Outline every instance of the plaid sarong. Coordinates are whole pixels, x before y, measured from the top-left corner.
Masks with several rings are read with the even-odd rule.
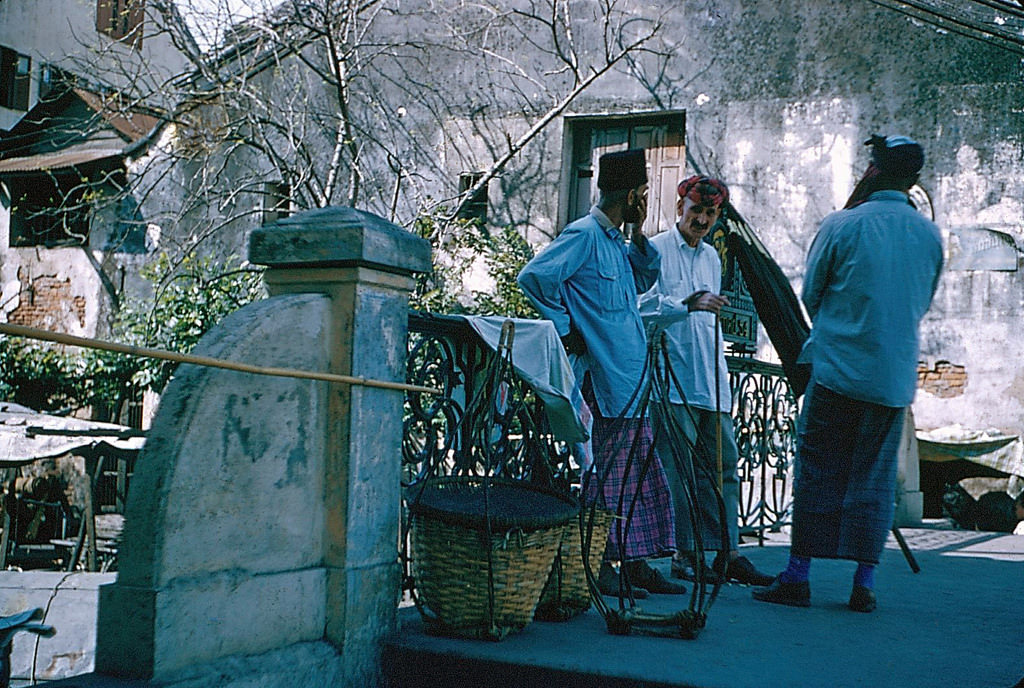
[[[861,562],[877,563],[893,523],[899,447],[905,410],[854,400],[813,383],[806,396],[798,430],[797,456],[794,475],[792,540],[791,551],[796,556],[851,559]]]
[[[629,560],[670,555],[675,549],[673,506],[663,466],[653,447],[653,434],[648,418],[612,419],[594,415],[592,438],[595,467],[583,475],[583,492],[589,505],[597,501],[599,506],[617,514],[608,537],[605,560]],[[624,542],[624,552],[620,550],[620,541]]]

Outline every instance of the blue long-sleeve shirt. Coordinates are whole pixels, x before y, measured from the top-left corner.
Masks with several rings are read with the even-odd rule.
[[[833,391],[856,400],[897,408],[909,405],[915,396],[919,348],[918,327],[935,293],[943,262],[941,238],[937,227],[908,204],[905,193],[893,190],[874,192],[865,203],[848,210],[837,211],[825,218],[810,249],[801,297],[813,322],[812,330],[798,360],[811,363],[813,381]]]
[[[624,411],[642,377],[646,355],[646,338],[635,297],[655,284],[660,268],[660,257],[656,249],[645,239],[640,242],[627,244],[622,232],[595,206],[588,215],[569,224],[552,243],[525,266],[518,276],[518,283],[543,317],[552,321],[560,337],[568,334],[571,327],[578,331],[586,344],[586,352],[570,357],[576,379],[580,382],[589,371],[600,416],[615,417]],[[635,414],[635,401],[627,414]]]

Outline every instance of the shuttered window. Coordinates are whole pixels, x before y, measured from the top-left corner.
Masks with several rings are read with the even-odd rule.
[[[31,58],[26,55],[22,55],[13,50],[6,48],[0,48],[0,106],[17,110],[27,110],[29,105],[29,95],[31,79]]]
[[[459,214],[460,219],[479,220],[482,224],[487,222],[488,202],[488,184],[483,185],[462,208]],[[483,176],[482,172],[460,173],[459,184],[460,194],[465,194],[477,184]]]
[[[137,48],[141,47],[142,37],[142,27],[144,15],[144,0],[97,0],[96,21],[96,27],[99,32]]]

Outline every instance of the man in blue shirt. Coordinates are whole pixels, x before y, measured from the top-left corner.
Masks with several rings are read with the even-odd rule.
[[[647,174],[644,150],[634,149],[606,154],[600,158],[598,182],[601,198],[586,216],[569,224],[546,249],[532,259],[519,274],[518,283],[544,318],[552,321],[568,352],[573,369],[595,416],[592,439],[595,474],[584,469],[585,493],[613,511],[622,503],[623,517],[636,497],[628,529],[623,518],[616,519],[607,543],[598,586],[607,594],[618,594],[618,582],[610,563],[619,560],[638,598],[650,593],[684,593],[686,587],[668,579],[647,564],[646,558],[670,555],[675,550],[674,513],[664,471],[656,453],[646,451],[653,441],[649,420],[642,415],[633,393],[643,379],[647,351],[646,337],[636,304],[636,296],[653,285],[659,273],[660,257],[640,230],[646,215]],[[653,464],[644,472],[636,460],[630,462],[630,448],[640,447],[633,457],[653,456]],[[589,475],[599,475],[601,497],[587,490]],[[620,228],[625,222],[633,225],[629,243]]]
[[[944,259],[938,227],[912,207],[907,191],[915,184],[924,159],[922,147],[907,137],[873,137],[866,144],[872,146],[872,162],[844,209],[829,215],[823,222],[808,254],[802,298],[814,325],[799,360],[811,365],[811,378],[799,421],[795,472],[791,555],[789,565],[769,587],[754,590],[754,599],[794,606],[810,606],[809,568],[811,557],[851,559],[858,562],[848,606],[854,611],[869,612],[875,610],[874,572],[894,518],[898,452],[906,408],[912,401],[916,390],[918,355],[918,327],[935,293]]]

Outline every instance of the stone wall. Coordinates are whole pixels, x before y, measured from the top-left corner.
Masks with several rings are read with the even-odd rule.
[[[869,161],[863,142],[871,133],[904,133],[921,141],[928,155],[921,181],[925,202],[943,232],[948,252],[957,233],[984,226],[1011,238],[1019,263],[1004,270],[949,270],[943,275],[935,301],[921,328],[921,361],[941,378],[941,385],[926,384],[919,390],[914,410],[918,427],[933,428],[957,422],[978,429],[997,427],[1012,434],[1024,433],[1024,369],[1014,351],[1024,315],[1024,275],[1020,269],[1024,238],[1024,89],[1020,58],[1008,50],[938,29],[868,0],[846,3],[788,0],[769,4],[727,0],[688,2],[665,15],[665,39],[676,43],[670,58],[661,63],[649,57],[638,66],[659,79],[647,90],[619,75],[610,77],[572,107],[579,111],[604,109],[614,93],[620,110],[674,107],[686,109],[688,153],[703,172],[723,177],[731,186],[734,204],[755,229],[799,292],[806,252],[823,216],[841,207]],[[933,370],[938,361],[948,361],[954,369]]]
[[[382,381],[383,386],[311,379],[305,375],[261,375],[219,368],[182,365],[166,389],[133,476],[116,583],[100,590],[97,672],[123,677],[152,679],[161,685],[259,685],[264,688],[333,685],[376,685],[380,679],[380,642],[394,629],[400,584],[397,556],[403,392],[392,386],[404,380],[408,297],[414,274],[430,267],[427,243],[374,216],[349,208],[330,208],[301,214],[254,234],[249,260],[270,266],[265,276],[272,297],[237,310],[204,336],[195,354],[268,368]]]

